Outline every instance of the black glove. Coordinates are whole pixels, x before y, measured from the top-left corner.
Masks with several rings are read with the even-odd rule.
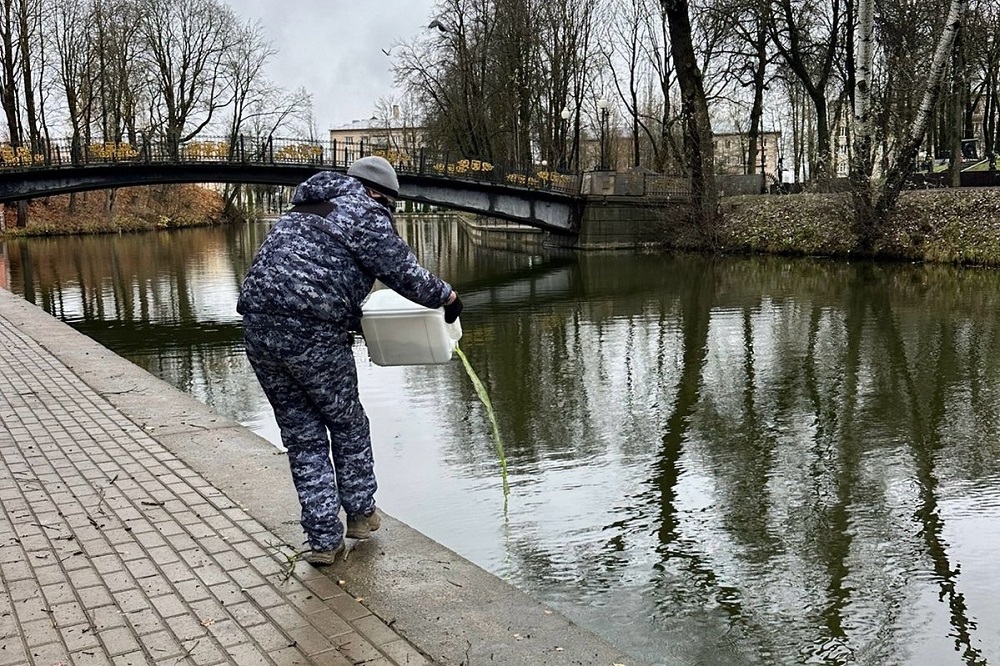
[[[444,305],[444,318],[446,323],[450,324],[457,320],[463,309],[463,304],[456,292],[454,301],[452,303]]]

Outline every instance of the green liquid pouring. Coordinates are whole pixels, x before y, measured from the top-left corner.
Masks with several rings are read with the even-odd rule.
[[[501,468],[501,473],[505,510],[509,488],[505,453],[499,432],[497,421],[491,402],[484,386],[472,367],[468,359],[456,343],[455,351],[461,360],[486,411],[493,433],[495,445]]]

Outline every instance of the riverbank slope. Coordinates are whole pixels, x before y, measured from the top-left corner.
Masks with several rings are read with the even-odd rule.
[[[173,185],[134,187],[52,196],[31,200],[27,207],[27,225],[23,228],[16,228],[17,206],[4,205],[0,234],[7,236],[36,236],[143,231],[218,223],[224,219],[224,201],[221,192],[201,185],[182,184]]]
[[[1000,188],[962,188],[914,191],[902,193],[896,213],[876,247],[876,256],[883,259],[978,265],[1000,266]],[[727,252],[806,255],[846,258],[852,257],[855,238],[851,228],[854,216],[850,194],[753,195],[722,199],[717,248]]]

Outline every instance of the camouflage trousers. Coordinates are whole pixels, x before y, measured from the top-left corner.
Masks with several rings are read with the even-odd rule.
[[[319,322],[286,319],[261,315],[247,315],[244,319],[244,339],[247,356],[272,407],[288,457],[291,475],[301,506],[301,523],[312,549],[327,550],[334,548],[342,541],[344,529],[339,517],[341,505],[348,516],[367,514],[373,510],[376,486],[369,422],[359,399],[356,368],[350,334]]]

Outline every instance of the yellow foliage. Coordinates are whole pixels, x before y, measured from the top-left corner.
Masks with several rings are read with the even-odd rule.
[[[382,157],[394,165],[407,164],[411,164],[411,159],[408,153],[395,150],[383,150],[382,149],[372,151],[373,155]]]
[[[8,144],[0,144],[0,160],[6,165],[21,165],[42,164],[45,160],[44,154],[33,153],[28,147],[22,146],[15,148]]]
[[[110,142],[103,142],[105,143],[91,144],[87,146],[87,154],[89,158],[94,159],[117,160],[135,158],[140,154],[137,149],[129,144]]]
[[[275,161],[288,162],[310,162],[317,161],[321,158],[322,152],[322,148],[318,145],[306,143],[300,143],[283,146],[275,152],[274,157]]]
[[[493,165],[484,161],[463,159],[453,163],[437,163],[432,166],[433,170],[439,173],[446,173],[450,175],[458,175],[472,172],[487,173],[493,170]]]
[[[523,174],[517,174],[511,173],[506,176],[506,181],[512,184],[533,187],[538,187],[541,185],[541,181],[536,177]]]
[[[181,153],[183,157],[194,160],[211,159],[226,160],[229,156],[230,146],[228,142],[220,141],[196,141],[185,144],[181,147]]]
[[[560,186],[567,187],[573,185],[573,179],[557,172],[545,171],[540,171],[535,174],[535,177],[544,182],[550,183],[556,186]]]

